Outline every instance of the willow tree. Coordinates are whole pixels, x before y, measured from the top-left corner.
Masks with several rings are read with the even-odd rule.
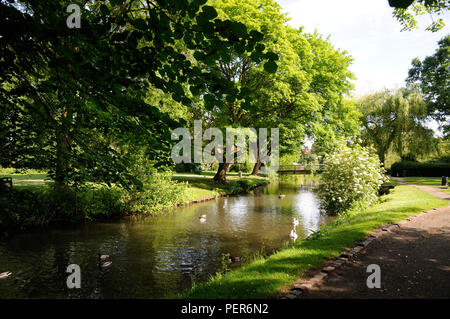
[[[425,126],[425,122],[427,118],[427,107],[420,94],[417,90],[399,89],[401,90],[391,91],[387,90],[378,92],[362,97],[357,103],[360,110],[363,115],[361,120],[362,124],[361,136],[365,144],[374,146],[382,163],[385,162],[386,155],[391,148],[396,153],[403,159],[414,159],[419,155],[425,154],[429,153],[434,145],[433,131]]]

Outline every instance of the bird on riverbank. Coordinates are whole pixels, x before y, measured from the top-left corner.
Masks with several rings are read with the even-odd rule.
[[[103,261],[99,262],[99,268],[103,270],[103,269],[107,269],[111,267],[112,266],[112,262],[110,261]]]
[[[13,273],[9,272],[2,272],[4,273],[0,273],[0,279],[6,279]]]
[[[299,222],[297,218],[294,218],[293,221],[294,230],[299,224]]]
[[[206,221],[206,216],[207,215],[204,214],[200,215],[199,220],[201,223],[207,222]]]
[[[290,237],[295,241],[298,237],[298,236],[295,229],[292,229],[290,233]]]
[[[278,197],[281,199],[282,199],[286,196],[284,194],[280,194]]]
[[[229,259],[230,262],[236,262],[234,263],[239,262],[241,261],[241,258],[237,256],[233,257],[234,256],[230,256]]]
[[[109,259],[109,255],[107,255],[99,253],[98,256],[98,260],[100,261],[104,261],[108,259]]]

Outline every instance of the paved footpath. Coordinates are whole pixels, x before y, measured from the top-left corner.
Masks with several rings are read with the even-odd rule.
[[[375,240],[351,260],[332,272],[321,282],[315,285],[301,294],[296,298],[450,298],[450,205],[419,216]],[[381,288],[368,288],[366,282],[368,275],[366,267],[371,264],[376,264],[380,266],[381,272]],[[438,187],[423,186],[413,185],[438,197],[450,200],[449,194],[439,191]],[[400,184],[407,183],[403,180],[398,179]]]

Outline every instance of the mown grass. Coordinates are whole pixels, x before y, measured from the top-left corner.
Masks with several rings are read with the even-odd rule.
[[[173,175],[173,179],[179,182],[188,182],[189,188],[185,200],[196,200],[208,196],[215,196],[221,194],[228,194],[241,189],[237,183],[238,181],[242,181],[246,183],[246,187],[250,188],[263,183],[269,180],[267,177],[251,176],[247,174],[243,174],[242,178],[239,178],[238,173],[232,172],[227,173],[227,182],[224,184],[217,184],[212,179],[215,173],[216,172],[204,171],[199,174],[191,173],[177,173]]]
[[[51,181],[45,172],[37,170],[28,170],[23,172],[19,172],[15,169],[11,168],[0,168],[0,177],[8,177],[12,178],[13,184],[15,188],[20,189],[37,190]]]
[[[223,184],[218,184],[212,181],[215,172],[205,171],[200,174],[190,173],[177,173],[173,175],[173,180],[180,182],[188,182],[190,188],[182,200],[187,201],[191,201],[201,199],[205,197],[216,196],[220,194],[226,194],[230,193],[230,184],[239,180],[247,181],[250,187],[258,185],[269,180],[265,177],[251,176],[245,173],[241,179],[236,172],[229,172],[227,175],[227,183]],[[36,170],[28,170],[23,172],[19,172],[12,168],[0,168],[0,177],[11,177],[13,181],[13,185],[17,189],[39,190],[43,186],[52,182],[45,172]]]
[[[354,212],[325,226],[316,238],[301,241],[293,246],[283,249],[267,258],[259,258],[247,265],[237,270],[230,272],[223,276],[216,276],[208,282],[196,285],[190,291],[175,297],[188,298],[218,298],[222,299],[239,298],[275,298],[283,288],[289,286],[306,271],[317,267],[327,259],[338,255],[348,248],[353,246],[355,242],[361,240],[375,228],[385,224],[399,221],[427,209],[449,205],[448,201],[438,199],[425,192],[410,186],[398,186],[388,195],[383,197],[380,203],[360,213]]]
[[[403,179],[409,183],[418,185],[431,186],[440,187],[440,191],[450,193],[450,188],[443,188],[441,185],[442,178],[440,177],[402,177]]]

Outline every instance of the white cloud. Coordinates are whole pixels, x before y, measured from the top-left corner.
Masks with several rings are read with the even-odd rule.
[[[403,85],[412,59],[416,57],[422,58],[433,53],[437,47],[437,41],[449,32],[450,18],[449,13],[444,16],[447,26],[441,31],[434,33],[425,30],[426,26],[431,23],[430,16],[420,17],[419,22],[421,29],[408,32],[400,32],[401,26],[397,20],[392,16],[393,9],[389,7],[387,0],[370,1],[352,0],[339,1],[333,0],[280,0],[279,3],[292,19],[288,23],[294,27],[304,26],[306,32],[312,32],[316,29],[322,34],[331,35],[330,40],[336,47],[348,51],[355,61],[351,69],[357,77],[354,94],[359,95],[387,87],[398,87]]]

